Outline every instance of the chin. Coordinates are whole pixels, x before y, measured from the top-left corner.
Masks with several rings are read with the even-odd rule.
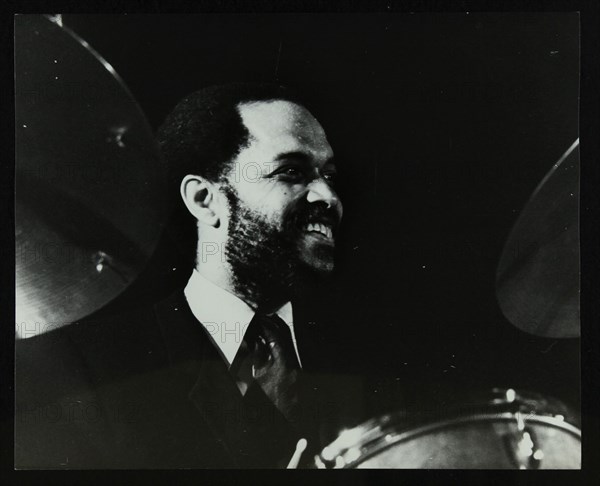
[[[322,277],[326,277],[333,273],[334,267],[334,262],[333,258],[329,259],[315,258],[311,258],[309,259],[304,259],[303,263],[305,268],[316,276]]]
[[[333,273],[334,267],[334,246],[329,244],[303,244],[298,249],[299,268],[303,274],[309,274],[305,276],[310,276],[321,279],[326,277]]]

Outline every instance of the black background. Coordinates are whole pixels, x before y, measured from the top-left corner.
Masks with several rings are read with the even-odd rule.
[[[313,296],[333,342],[339,346],[333,354],[339,370],[361,370],[398,379],[404,393],[410,394],[416,387],[452,389],[457,399],[472,391],[507,386],[529,389],[559,398],[578,408],[579,402],[579,339],[541,339],[517,330],[503,317],[495,298],[495,272],[507,234],[538,182],[578,136],[579,20],[577,13],[490,13],[418,14],[208,14],[193,16],[112,15],[108,16],[63,15],[63,22],[99,52],[121,76],[156,129],[180,97],[203,86],[233,81],[276,80],[294,87],[309,97],[334,149],[343,180],[341,190],[346,212],[336,283]],[[144,276],[103,312],[165,296],[186,280],[167,241],[163,242]],[[382,398],[373,410],[382,411],[399,406],[392,391],[387,399]]]

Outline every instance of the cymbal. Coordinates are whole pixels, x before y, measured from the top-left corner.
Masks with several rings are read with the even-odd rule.
[[[498,302],[506,318],[518,328],[533,335],[551,338],[567,338],[578,337],[580,333],[579,295],[580,283],[579,219],[579,140],[576,141],[553,166],[536,189],[515,223],[505,246],[497,269],[496,288]]]
[[[16,134],[16,320],[18,337],[28,337],[74,322],[96,311],[125,290],[145,267],[156,246],[166,219],[166,201],[165,172],[147,119],[129,91],[110,65],[77,35],[43,15],[24,15],[15,17]]]

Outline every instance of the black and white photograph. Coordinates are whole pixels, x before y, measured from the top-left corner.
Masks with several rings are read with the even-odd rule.
[[[14,469],[25,470],[338,469],[580,470],[582,466],[581,336],[580,161],[581,14],[577,11],[531,12],[381,12],[134,14],[17,13],[14,17],[15,152],[15,282]]]

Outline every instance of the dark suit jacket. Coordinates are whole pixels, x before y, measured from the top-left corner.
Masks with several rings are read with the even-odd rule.
[[[243,399],[224,362],[204,329],[193,316],[182,291],[151,307],[100,321],[90,320],[64,327],[46,334],[17,342],[16,367],[15,466],[20,469],[73,468],[207,468],[285,467],[300,436],[308,439],[310,445],[303,458],[303,465],[310,465],[316,452],[334,438],[342,425],[351,424],[360,405],[360,380],[346,379],[329,371],[326,358],[333,352],[319,336],[317,324],[312,324],[295,308],[294,320],[298,347],[303,361],[301,388],[302,418],[295,424],[288,423],[258,387],[251,387]],[[353,390],[352,399],[347,390]]]

